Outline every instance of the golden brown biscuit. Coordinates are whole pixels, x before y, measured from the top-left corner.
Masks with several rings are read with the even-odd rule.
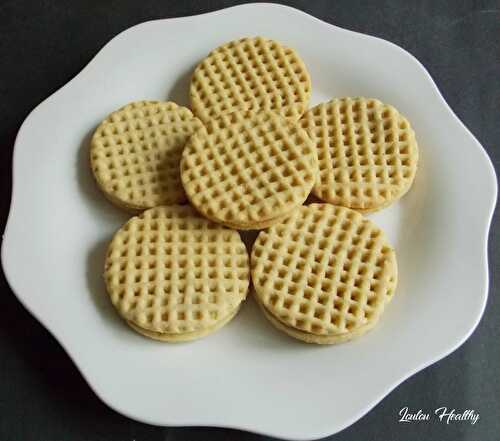
[[[297,120],[307,108],[311,90],[310,76],[303,62],[293,49],[283,46],[278,42],[262,37],[254,37],[232,41],[212,51],[196,68],[193,74],[190,87],[191,106],[195,115],[205,122],[218,116],[236,111],[254,110],[252,111],[271,110],[285,117]]]
[[[292,336],[307,342],[331,344],[349,340],[362,334],[374,326],[394,292],[397,282],[397,266],[395,253],[388,243],[383,232],[368,219],[354,210],[327,204],[312,204],[300,208],[284,221],[260,232],[253,246],[251,260],[251,273],[257,299],[275,326]]]
[[[186,198],[180,180],[179,165],[183,147],[193,132],[202,127],[201,122],[193,116],[190,110],[171,102],[141,101],[130,103],[108,116],[97,128],[91,140],[90,160],[95,179],[107,198],[116,205],[129,211],[135,212],[163,204],[175,204],[185,202]]]
[[[306,112],[299,123],[305,128],[318,149],[319,177],[312,191],[320,200],[366,212],[376,211],[389,205],[408,191],[414,179],[417,168],[418,156],[418,148],[414,133],[407,119],[394,108],[375,99],[359,98],[340,98],[319,105]]]
[[[205,335],[221,327],[235,314],[241,303],[246,297],[249,285],[249,260],[247,251],[237,231],[228,229],[200,217],[191,206],[161,206],[146,211],[128,221],[115,235],[109,246],[105,266],[105,278],[107,290],[113,304],[121,316],[131,324],[144,330],[143,334],[156,338],[161,337],[169,341],[187,340]]]
[[[241,229],[251,229],[270,225],[289,215],[293,209],[301,205],[308,196],[317,177],[317,163],[316,150],[308,136],[298,125],[272,112],[235,112],[211,121],[207,126],[194,134],[187,143],[183,153],[181,164],[181,177],[187,196],[195,208],[207,218],[231,227]]]

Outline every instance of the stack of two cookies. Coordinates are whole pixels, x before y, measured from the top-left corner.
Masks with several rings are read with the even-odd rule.
[[[152,208],[133,218],[116,233],[109,246],[105,266],[105,283],[112,302],[120,314],[134,330],[150,338],[170,342],[191,340],[210,334],[226,324],[235,316],[241,303],[246,297],[249,285],[249,258],[246,248],[237,231],[230,230],[202,218],[189,206],[172,205]]]

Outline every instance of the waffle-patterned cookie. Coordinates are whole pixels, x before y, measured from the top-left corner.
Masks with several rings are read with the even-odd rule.
[[[325,204],[313,204],[299,208],[285,221],[260,232],[252,249],[251,272],[257,300],[273,324],[293,337],[309,342],[328,344],[339,343],[361,335],[375,325],[393,294],[397,283],[397,266],[395,253],[388,243],[383,232],[360,213],[347,208]]]
[[[247,250],[237,231],[230,230],[200,217],[192,207],[172,205],[153,208],[130,220],[116,233],[109,246],[105,266],[105,278],[107,290],[113,304],[123,318],[127,320],[134,329],[141,328],[143,334],[166,341],[177,341],[197,338],[218,329],[234,315],[247,294],[249,283],[249,260]]]
[[[417,168],[418,156],[418,148],[414,133],[407,119],[394,108],[375,99],[359,98],[340,98],[316,106],[305,113],[300,122],[317,146],[319,165],[319,178],[313,189],[313,193],[322,200],[338,205],[349,207],[364,212],[376,211],[389,205],[408,191],[414,179]]]
[[[217,116],[239,110],[272,110],[285,117],[297,120],[308,107],[311,85],[309,74],[303,62],[294,50],[283,46],[278,42],[260,37],[232,41],[212,51],[195,69],[190,86],[191,106],[195,115],[205,122]]]
[[[97,128],[91,140],[90,155],[91,166],[97,183],[108,198],[119,207],[134,211],[141,210],[159,205],[185,202],[185,195],[180,181],[179,164],[184,145],[193,132],[203,126],[201,122],[192,115],[191,111],[172,102],[141,101],[131,103],[109,115]]]
[[[208,218],[234,228],[245,229],[259,228],[277,222],[305,201],[317,176],[317,164],[316,149],[307,135],[298,125],[272,112],[234,112],[209,122],[206,127],[195,133],[186,144],[181,161],[181,177],[187,196],[196,209]]]

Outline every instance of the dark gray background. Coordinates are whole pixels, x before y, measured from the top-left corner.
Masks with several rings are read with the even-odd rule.
[[[413,54],[427,67],[450,106],[486,148],[498,171],[500,158],[500,121],[498,109],[500,101],[500,1],[371,1],[338,0],[334,1],[296,1],[288,3],[332,24],[384,38],[401,46]],[[177,2],[142,0],[92,1],[41,1],[1,0],[0,5],[0,139],[2,196],[0,200],[0,214],[4,225],[9,208],[11,177],[11,154],[16,133],[21,123],[32,108],[74,76],[108,40],[124,29],[146,20],[203,13],[239,3],[230,1],[189,1]],[[230,439],[263,440],[269,438],[231,430],[199,428],[158,428],[135,422],[113,412],[98,400],[59,345],[23,308],[11,293],[2,274],[0,286],[0,440],[142,441],[179,440],[199,441]],[[337,440],[498,440],[500,427],[500,383],[498,374],[500,361],[499,328],[500,301],[497,296],[500,285],[499,219],[496,215],[492,226],[489,249],[491,282],[490,295],[485,315],[472,337],[456,352],[408,380],[353,426],[330,438]],[[430,411],[444,405],[458,410],[473,409],[480,413],[480,420],[474,427],[468,423],[424,423],[403,424],[397,422],[397,413],[402,406]]]

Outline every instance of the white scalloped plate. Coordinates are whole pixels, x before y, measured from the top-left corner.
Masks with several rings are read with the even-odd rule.
[[[292,439],[318,438],[337,432],[356,421],[406,378],[453,351],[466,340],[479,322],[488,296],[487,235],[496,199],[496,180],[492,164],[481,146],[448,107],[426,70],[409,53],[386,41],[337,28],[297,10],[274,4],[248,4],[204,15],[147,22],[124,31],[107,44],[76,77],[33,110],[20,129],[14,150],[12,203],[2,247],[2,261],[7,279],[20,301],[62,344],[97,395],[112,408],[134,419],[157,425],[196,425],[231,427]],[[386,229],[399,255],[400,281],[396,295],[377,329],[357,341],[334,347],[319,347],[303,344],[273,330],[249,299],[233,322],[213,336],[188,344],[168,345],[150,341],[134,333],[117,317],[105,294],[101,274],[106,244],[126,216],[107,203],[93,184],[87,161],[88,135],[107,113],[133,99],[170,99],[186,104],[190,71],[209,50],[236,37],[264,35],[296,48],[309,68],[313,84],[313,104],[337,96],[373,96],[396,106],[412,121],[421,148],[421,164],[414,187],[402,201],[372,218]]]

